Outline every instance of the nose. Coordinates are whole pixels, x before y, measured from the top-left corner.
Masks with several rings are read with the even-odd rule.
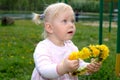
[[[73,22],[69,22],[69,26],[73,28],[74,27],[74,23]]]

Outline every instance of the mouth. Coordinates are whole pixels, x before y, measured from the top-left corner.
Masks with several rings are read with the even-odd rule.
[[[69,31],[68,34],[73,34],[73,31]]]

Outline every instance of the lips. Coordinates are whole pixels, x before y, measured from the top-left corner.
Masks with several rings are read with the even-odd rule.
[[[73,34],[73,31],[69,31],[68,34]]]

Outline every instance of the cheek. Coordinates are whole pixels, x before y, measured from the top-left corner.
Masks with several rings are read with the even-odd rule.
[[[62,28],[61,24],[55,24],[54,27],[54,31],[55,31],[58,32],[56,31],[60,32],[64,29]]]
[[[74,31],[76,32],[76,27],[74,27]]]
[[[64,33],[65,31],[65,29],[63,28],[57,28],[55,31],[60,34]]]

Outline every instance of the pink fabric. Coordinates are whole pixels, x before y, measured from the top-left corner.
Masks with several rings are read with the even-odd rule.
[[[57,64],[58,64],[63,61],[63,59],[67,57],[72,51],[78,51],[78,48],[71,42],[73,41],[67,41],[65,42],[65,46],[61,47],[54,45],[50,40],[46,39],[42,41],[38,43],[38,44],[35,50],[34,54],[35,68],[33,72],[31,80],[78,80],[78,77],[77,76],[73,76],[69,74],[64,74],[63,76],[59,76],[59,74],[57,72]]]

